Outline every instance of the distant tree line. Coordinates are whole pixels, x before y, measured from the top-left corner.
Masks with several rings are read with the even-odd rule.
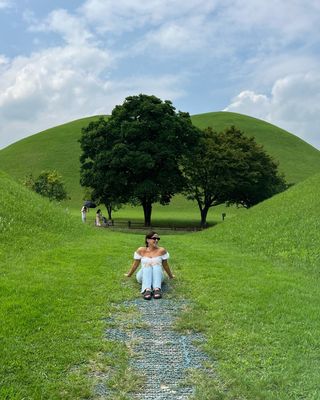
[[[143,206],[145,226],[151,226],[152,205],[157,202],[167,205],[175,194],[182,193],[189,199],[197,202],[201,215],[201,225],[205,227],[209,208],[223,203],[240,205],[248,208],[286,189],[287,185],[283,176],[279,174],[277,164],[253,138],[249,138],[237,128],[232,126],[223,132],[216,132],[210,128],[201,130],[192,125],[189,113],[177,112],[170,101],[163,101],[156,97],[141,94],[126,98],[123,104],[115,107],[109,119],[100,118],[83,129],[80,141],[82,153],[80,159],[81,164],[80,177],[81,185],[91,189],[93,200],[106,205],[110,219],[111,212],[122,204],[129,203]]]

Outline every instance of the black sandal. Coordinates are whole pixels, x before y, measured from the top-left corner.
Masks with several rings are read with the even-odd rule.
[[[155,289],[154,292],[154,297],[155,299],[159,299],[163,296],[162,295],[161,289]]]
[[[152,296],[152,293],[150,289],[146,289],[143,293],[143,298],[146,300],[151,300]]]

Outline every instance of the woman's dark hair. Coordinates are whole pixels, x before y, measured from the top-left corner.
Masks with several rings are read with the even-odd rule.
[[[148,243],[147,239],[149,239],[153,237],[154,235],[158,235],[158,233],[154,231],[150,231],[150,232],[146,234],[145,239],[145,243],[147,248],[148,247]]]

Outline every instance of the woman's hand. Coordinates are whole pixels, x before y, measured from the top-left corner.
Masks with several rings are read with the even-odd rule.
[[[124,276],[128,277],[129,279],[131,275],[128,274],[130,273],[125,273]]]

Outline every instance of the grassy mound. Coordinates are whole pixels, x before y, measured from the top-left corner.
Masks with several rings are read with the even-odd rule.
[[[234,244],[246,251],[257,254],[262,253],[269,257],[275,257],[282,260],[286,263],[294,264],[297,268],[306,268],[308,273],[314,272],[318,274],[320,262],[319,243],[320,245],[319,214],[320,182],[320,174],[317,174],[289,190],[261,203],[237,218],[230,221],[224,226],[220,226],[215,230],[210,230],[210,236],[213,241],[226,242]]]
[[[21,180],[27,175],[31,173],[37,175],[42,171],[48,169],[55,169],[62,175],[68,194],[77,206],[82,202],[83,192],[79,182],[79,176],[80,164],[79,160],[80,154],[80,145],[78,141],[80,137],[82,127],[88,125],[90,121],[95,120],[100,117],[96,116],[77,120],[44,131],[21,140],[0,151],[0,159],[1,169],[17,180]]]
[[[111,358],[117,358],[115,352],[124,350],[116,347],[111,349],[109,343],[102,340],[103,320],[110,312],[111,303],[128,297],[127,290],[120,285],[114,285],[127,267],[129,249],[121,256],[121,250],[124,243],[124,238],[114,232],[112,236],[106,231],[103,232],[80,223],[80,214],[77,219],[72,217],[60,206],[56,206],[12,181],[6,174],[0,172],[0,236],[0,316],[1,320],[0,333],[0,398],[13,400],[32,399],[73,399],[87,398],[92,392],[93,374],[98,373],[98,358],[105,353],[104,362],[112,364]],[[131,249],[137,246],[134,238],[127,240]]]
[[[320,170],[320,152],[316,149],[299,138],[288,132],[276,126],[261,120],[241,114],[229,112],[213,112],[191,116],[192,120],[195,125],[201,128],[210,126],[216,130],[220,131],[231,125],[234,125],[242,130],[249,136],[255,137],[256,141],[264,146],[265,149],[274,159],[279,161],[279,168],[285,175],[288,182],[292,183],[296,183],[301,181],[316,173]]]
[[[15,143],[0,151],[0,163],[3,170],[16,179],[21,180],[29,173],[39,174],[43,169],[56,169],[63,177],[68,193],[71,197],[70,207],[79,208],[83,198],[83,191],[79,183],[79,173],[80,165],[79,161],[80,151],[78,140],[81,134],[81,128],[98,117],[82,119],[49,129]],[[201,128],[211,126],[220,131],[231,124],[235,125],[251,136],[255,137],[275,159],[280,162],[280,168],[285,174],[288,181],[294,183],[298,182],[308,177],[320,170],[320,152],[297,137],[275,126],[260,120],[243,115],[226,112],[216,112],[192,116],[193,123]],[[185,208],[191,213],[197,207],[190,202],[186,202]],[[130,210],[125,209],[129,217],[135,217],[130,215]],[[141,210],[139,214],[141,219]]]
[[[13,181],[12,178],[0,171],[0,184],[1,186],[0,199],[2,206],[0,210],[1,251],[1,255],[7,257],[14,256],[29,247],[36,248],[45,248],[63,235],[65,231],[72,227],[69,215],[60,207],[56,207],[51,203]],[[5,253],[3,249],[9,250]],[[31,239],[37,239],[36,242]]]
[[[183,328],[204,330],[208,338],[207,350],[217,361],[217,378],[199,376],[199,398],[287,400],[294,398],[316,399],[320,397],[319,381],[320,375],[317,366],[317,349],[320,342],[320,322],[318,316],[318,308],[320,303],[319,282],[319,251],[320,235],[318,227],[318,201],[320,193],[320,175],[316,175],[285,192],[270,199],[239,216],[205,232],[200,233],[193,237],[184,237],[184,241],[176,245],[175,251],[180,254],[179,262],[185,293],[195,299],[196,307],[180,322]]]

